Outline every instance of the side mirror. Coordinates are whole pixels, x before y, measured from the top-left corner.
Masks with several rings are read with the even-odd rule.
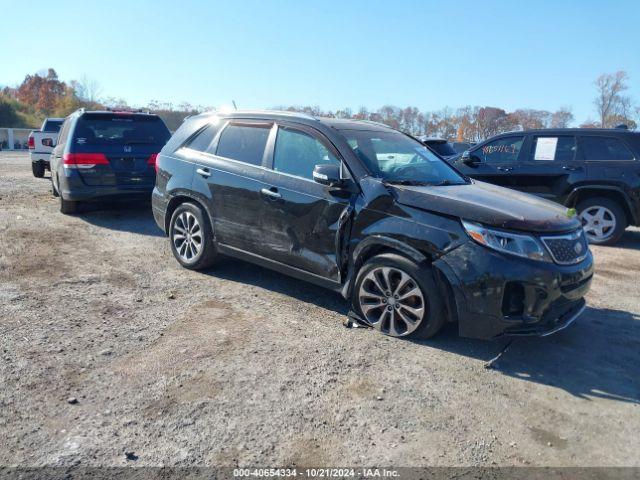
[[[49,147],[53,148],[55,146],[54,144],[54,140],[51,138],[43,138],[42,141],[43,146]]]
[[[344,186],[346,182],[341,176],[340,168],[338,165],[330,164],[324,164],[320,165],[316,165],[313,172],[313,178],[315,182],[328,186],[328,187],[339,188]]]
[[[477,166],[480,162],[481,164],[481,159],[477,156],[473,154],[468,150],[467,150],[463,152],[461,159],[462,163],[469,166]]]

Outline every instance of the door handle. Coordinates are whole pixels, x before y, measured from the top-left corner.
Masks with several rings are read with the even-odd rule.
[[[208,169],[204,168],[198,168],[196,171],[198,174],[206,178],[210,177],[211,176],[211,172]]]
[[[570,171],[577,171],[581,170],[581,167],[571,166],[562,166],[563,170]]]
[[[281,198],[281,195],[274,186],[272,189],[262,188],[260,193],[272,199],[277,199]]]
[[[502,167],[501,166],[497,167],[497,171],[508,172],[513,170],[513,167]]]

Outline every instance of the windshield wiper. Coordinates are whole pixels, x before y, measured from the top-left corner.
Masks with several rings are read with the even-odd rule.
[[[385,179],[384,182],[390,184],[404,185],[411,186],[431,186],[435,184],[428,182],[416,180],[404,179],[399,180]]]
[[[432,184],[434,186],[442,186],[459,185],[463,185],[466,183],[454,182],[453,182],[449,180],[443,180],[440,182]]]
[[[444,180],[436,182],[431,182],[416,180],[407,179],[395,180],[389,180],[385,180],[384,179],[385,183],[391,184],[411,186],[436,186],[434,187],[443,186],[459,185],[463,185],[466,183],[454,182],[450,180]]]

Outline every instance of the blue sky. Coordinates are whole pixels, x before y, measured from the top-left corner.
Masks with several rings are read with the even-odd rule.
[[[467,105],[496,106],[510,110],[521,107],[553,110],[565,105],[571,107],[578,123],[596,114],[593,110],[594,80],[600,73],[626,70],[631,78],[629,93],[640,102],[640,1],[451,1],[447,2],[409,1],[210,1],[48,1],[30,0],[22,11],[6,15],[15,2],[0,0],[0,84],[17,85],[25,74],[52,66],[64,81],[85,75],[99,82],[104,96],[124,97],[130,104],[143,105],[151,99],[217,106],[236,101],[240,108],[265,108],[281,105],[318,105],[325,109],[413,105],[425,110]]]

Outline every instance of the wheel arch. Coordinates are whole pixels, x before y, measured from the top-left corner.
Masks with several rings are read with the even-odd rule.
[[[192,195],[181,193],[172,197],[168,203],[166,208],[164,221],[165,231],[168,235],[171,218],[174,212],[181,204],[189,202],[195,204],[207,214],[207,219],[212,227],[212,218],[211,213],[204,202]]]
[[[580,202],[589,198],[598,197],[602,197],[610,199],[618,203],[625,213],[628,224],[637,224],[638,220],[635,216],[628,196],[620,188],[612,186],[583,186],[573,190],[567,199],[566,205],[572,207],[576,207]]]
[[[390,237],[375,235],[361,240],[353,250],[350,256],[348,275],[341,292],[344,298],[350,298],[353,287],[359,271],[361,267],[366,261],[374,256],[384,253],[394,253],[405,257],[419,264],[426,262],[430,263],[434,258],[397,239]]]

